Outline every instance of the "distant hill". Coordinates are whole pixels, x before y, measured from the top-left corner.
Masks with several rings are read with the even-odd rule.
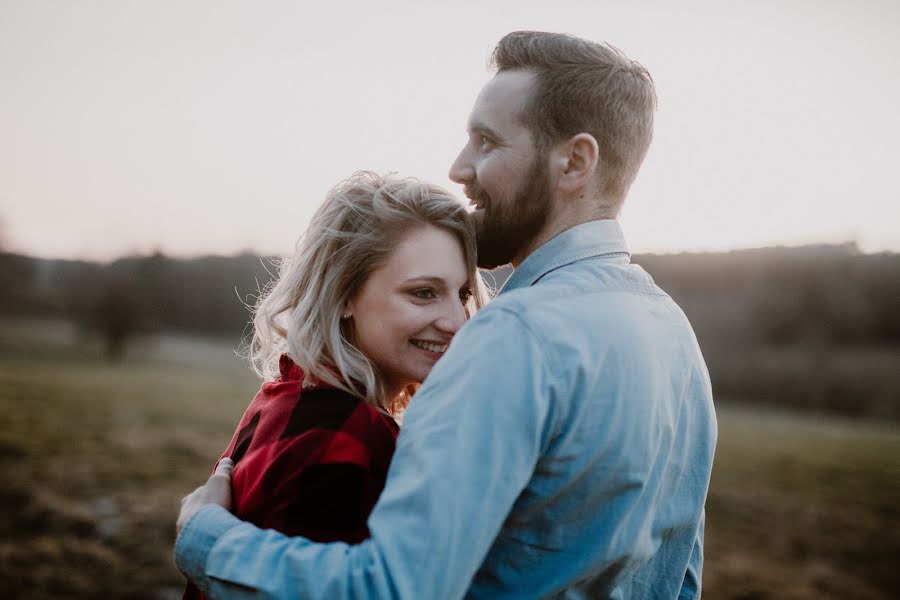
[[[252,304],[259,290],[271,280],[274,269],[272,259],[248,254],[229,257],[214,256],[192,259],[176,259],[159,255],[124,258],[108,264],[79,261],[38,259],[14,254],[0,254],[0,314],[56,316],[79,319],[84,318],[112,294],[132,307],[144,329],[169,328],[209,332],[239,332],[248,321],[248,310],[245,304]]]
[[[849,343],[900,344],[900,256],[893,254],[864,255],[852,244],[745,250],[729,252],[634,256],[632,260],[646,269],[682,306],[702,338],[713,342],[715,337],[778,344],[815,340]],[[248,321],[247,307],[276,273],[272,258],[245,254],[229,257],[214,256],[192,259],[174,259],[160,254],[125,258],[106,264],[78,261],[40,259],[14,254],[0,254],[0,314],[22,314],[76,317],[91,309],[111,287],[126,292],[146,327],[223,332],[241,330]],[[507,266],[485,276],[499,289],[511,271]]]
[[[708,362],[717,398],[751,398],[780,405],[900,419],[900,254],[862,255],[853,244],[794,248],[768,248],[732,252],[633,256],[633,262],[642,266],[680,304],[693,325]],[[249,331],[249,307],[277,272],[271,258],[247,255],[180,260],[159,255],[125,258],[106,265],[82,261],[48,260],[0,253],[0,316],[44,316],[71,319],[106,336],[110,354],[117,354],[130,335],[161,330],[178,330],[239,336]],[[496,288],[501,287],[511,270],[497,269],[486,276]]]

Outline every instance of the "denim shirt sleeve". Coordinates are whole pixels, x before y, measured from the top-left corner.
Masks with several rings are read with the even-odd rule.
[[[185,574],[213,598],[459,598],[464,595],[519,494],[526,486],[552,431],[554,420],[551,399],[558,396],[552,356],[518,313],[494,303],[463,327],[408,408],[384,491],[369,520],[371,538],[353,547],[343,543],[319,544],[254,527],[215,507],[202,509],[184,526],[176,544],[176,562]]]

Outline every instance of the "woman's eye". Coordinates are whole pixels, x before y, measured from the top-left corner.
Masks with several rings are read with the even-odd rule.
[[[436,296],[433,290],[426,288],[414,290],[413,289],[412,294],[417,298],[425,300],[434,299]]]

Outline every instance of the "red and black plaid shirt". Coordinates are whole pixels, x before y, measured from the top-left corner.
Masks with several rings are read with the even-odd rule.
[[[352,395],[320,382],[304,386],[305,374],[287,355],[281,355],[279,379],[263,384],[245,412],[231,441],[222,456],[231,457],[235,464],[232,474],[233,509],[235,515],[262,528],[274,529],[289,535],[300,535],[318,542],[341,541],[357,544],[369,536],[367,519],[383,488],[399,428],[394,420]],[[203,598],[198,590],[189,583],[184,598]]]

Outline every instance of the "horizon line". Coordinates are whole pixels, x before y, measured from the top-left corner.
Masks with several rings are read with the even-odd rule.
[[[753,245],[716,249],[631,250],[631,256],[672,256],[695,255],[718,255],[749,252],[782,251],[825,251],[849,255],[894,255],[900,253],[898,249],[883,248],[878,250],[864,250],[857,239],[837,242],[828,241],[793,244]],[[33,253],[14,248],[0,249],[0,255],[14,255],[36,260],[91,263],[98,264],[112,264],[119,261],[141,259],[159,256],[166,259],[187,261],[214,258],[235,258],[247,256],[263,259],[277,259],[290,255],[282,253],[270,253],[251,248],[245,248],[229,252],[167,253],[162,247],[152,251],[123,253],[109,258],[102,258],[82,256],[58,256]]]

